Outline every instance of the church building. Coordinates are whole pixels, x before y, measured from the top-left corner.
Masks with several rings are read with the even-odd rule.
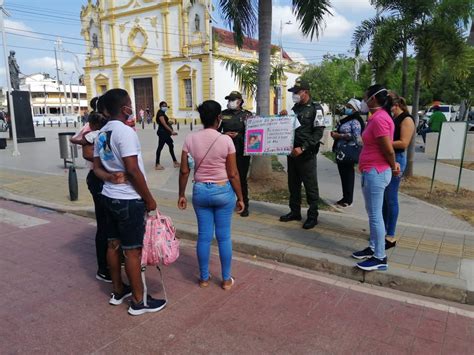
[[[238,49],[234,42],[232,32],[223,29],[213,28],[210,19],[211,0],[196,0],[193,5],[189,0],[99,0],[95,2],[89,1],[81,10],[82,35],[88,45],[88,54],[85,65],[85,82],[89,99],[103,93],[110,88],[124,88],[130,93],[136,115],[141,109],[157,113],[160,101],[166,101],[170,107],[168,114],[172,119],[197,118],[196,106],[204,100],[213,99],[221,103],[225,109],[225,96],[234,90],[242,91],[237,82],[225,66],[225,59],[229,58],[245,61],[258,60],[258,40],[246,38],[242,49]],[[279,86],[272,89],[270,95],[270,111],[272,114],[292,106],[291,95],[287,95],[287,85],[292,86],[302,67],[283,52],[282,59],[289,67],[282,81],[282,99],[279,100]],[[255,98],[243,92],[245,109],[256,112]],[[275,58],[280,58],[280,47],[274,47]]]

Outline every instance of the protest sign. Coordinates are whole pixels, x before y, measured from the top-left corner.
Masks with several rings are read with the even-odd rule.
[[[293,149],[294,131],[299,125],[299,123],[295,116],[284,116],[280,117],[251,117],[247,119],[245,139],[245,155],[289,155]]]

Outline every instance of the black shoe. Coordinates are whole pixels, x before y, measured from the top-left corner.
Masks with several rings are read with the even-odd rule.
[[[369,247],[368,247],[364,249],[365,250],[354,252],[352,255],[353,258],[361,260],[362,259],[370,258],[374,256],[374,251]]]
[[[247,217],[249,216],[249,212],[248,208],[246,208],[241,212],[240,216],[243,217]]]
[[[386,239],[385,240],[385,250],[386,250],[390,249],[396,246],[396,241],[394,241],[392,242]]]
[[[318,223],[318,222],[317,218],[308,218],[303,225],[303,229],[311,229],[315,227]]]
[[[147,296],[147,306],[144,305],[143,301],[139,303],[135,303],[132,301],[130,302],[130,306],[128,310],[128,313],[135,316],[140,315],[147,313],[150,313],[157,312],[163,309],[166,305],[166,300],[160,299],[154,299],[150,296]]]
[[[99,270],[96,274],[96,279],[107,283],[112,283],[111,277],[109,272],[107,271],[104,272]]]
[[[111,297],[109,301],[109,304],[114,305],[118,305],[122,304],[125,299],[126,298],[131,296],[132,295],[132,291],[130,286],[124,284],[122,293],[118,294],[113,292],[111,293]]]
[[[289,213],[285,215],[281,216],[279,220],[282,222],[287,222],[295,220],[296,221],[301,221],[302,219],[302,218],[300,214],[295,214],[292,212]]]

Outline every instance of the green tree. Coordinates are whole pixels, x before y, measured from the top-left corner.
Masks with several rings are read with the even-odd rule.
[[[373,26],[363,26],[357,29],[354,35],[354,43],[357,50],[371,38],[371,47],[372,61],[379,74],[377,78],[381,80],[386,77],[384,70],[394,63],[390,58],[395,58],[398,52],[396,43],[403,39],[401,35],[405,36],[406,43],[412,44],[415,52],[416,67],[414,79],[413,102],[412,113],[417,124],[421,89],[422,84],[429,85],[438,73],[443,63],[449,66],[456,77],[466,79],[469,75],[468,65],[469,51],[463,34],[474,12],[474,0],[372,0],[372,4],[376,5],[379,16],[373,20]],[[408,150],[408,162],[405,175],[410,177],[413,173],[413,164],[415,141],[414,136]],[[383,13],[390,16],[386,18],[382,18]],[[367,35],[363,36],[364,28]]]
[[[344,104],[348,99],[353,97],[360,98],[363,96],[365,85],[370,83],[370,70],[367,63],[362,63],[358,73],[356,73],[356,59],[341,55],[337,56],[331,55],[326,55],[320,64],[312,66],[302,74],[303,78],[310,83],[312,97],[321,102],[329,105],[331,112],[334,114],[337,105]]]
[[[228,26],[233,30],[235,40],[240,48],[243,44],[244,36],[253,37],[258,22],[259,56],[258,66],[257,101],[257,113],[261,115],[268,115],[270,101],[269,97],[270,89],[271,59],[272,6],[272,0],[237,0],[219,0],[219,7]],[[331,15],[330,8],[330,0],[292,0],[293,11],[300,25],[301,32],[312,39],[318,37],[324,25],[324,16]],[[251,176],[255,178],[267,178],[271,173],[271,163],[269,158],[261,157],[257,157],[252,161]]]

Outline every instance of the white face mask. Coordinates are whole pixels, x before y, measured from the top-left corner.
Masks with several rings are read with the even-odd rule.
[[[299,94],[293,94],[292,96],[292,100],[295,104],[300,102],[301,100],[301,98]]]
[[[234,101],[228,101],[227,108],[231,110],[234,110],[238,108],[238,104],[237,100],[232,100]]]
[[[369,112],[369,108],[365,100],[364,99],[361,103],[360,112],[363,114],[367,114]]]
[[[168,107],[161,107],[161,109],[164,113],[165,112],[168,110]]]

